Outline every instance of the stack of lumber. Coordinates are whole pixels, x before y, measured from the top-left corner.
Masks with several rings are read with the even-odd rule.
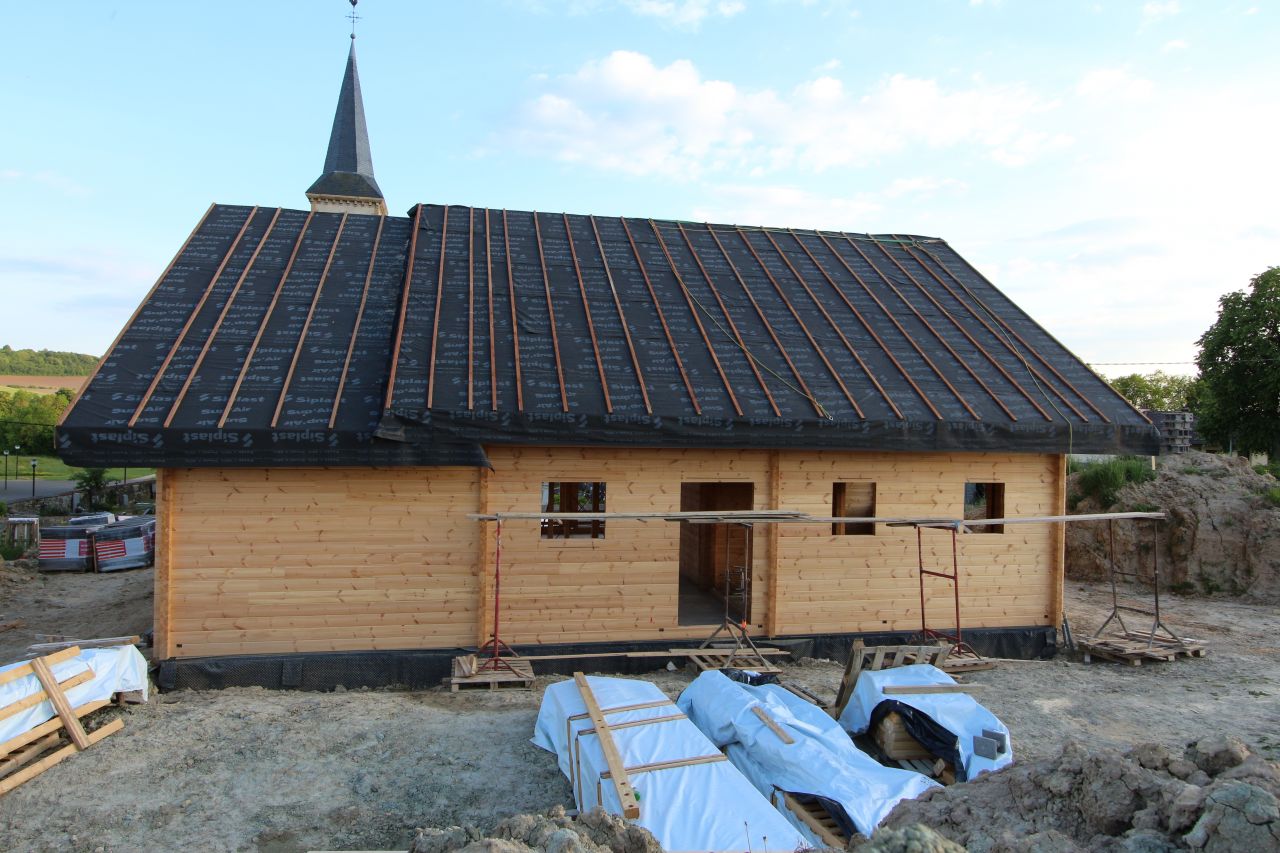
[[[80,719],[109,704],[109,699],[94,701],[73,708],[64,691],[93,679],[94,672],[87,670],[59,681],[52,671],[52,665],[77,657],[81,650],[73,646],[0,672],[0,686],[31,676],[39,680],[40,689],[0,707],[0,719],[8,718],[46,702],[50,702],[57,716],[0,744],[0,794],[4,794],[76,753],[123,728],[123,720],[116,719],[89,734]]]

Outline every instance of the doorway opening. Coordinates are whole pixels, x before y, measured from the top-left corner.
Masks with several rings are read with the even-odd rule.
[[[724,620],[727,605],[729,617],[735,620],[749,619],[751,611],[750,591],[751,527],[733,523],[703,524],[680,522],[678,625],[682,626],[717,625]],[[754,484],[737,482],[682,483],[680,507],[681,512],[753,510]]]

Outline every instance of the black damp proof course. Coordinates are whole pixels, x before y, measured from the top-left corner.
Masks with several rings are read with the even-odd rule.
[[[211,208],[58,429],[58,449],[77,464],[224,465],[484,464],[483,444],[508,444],[904,451],[1006,451],[1036,453],[1159,453],[1158,432],[1147,420],[940,239],[902,235],[874,235],[419,204],[404,218],[217,205]]]
[[[467,648],[446,648],[169,658],[158,663],[157,683],[162,691],[257,686],[270,689],[331,690],[337,687],[392,687],[425,688],[437,686],[450,674],[453,657],[475,651]],[[1057,652],[1055,629],[1050,627],[965,630],[965,640],[984,655],[1031,660],[1052,658]],[[898,645],[918,637],[908,632],[871,634],[827,634],[757,640],[765,645],[788,650],[793,658],[817,657],[844,662],[854,639],[862,639],[866,645]],[[537,674],[572,675],[575,671],[640,675],[664,668],[668,658],[584,657],[534,661]],[[668,640],[583,644],[516,645],[515,652],[524,655],[567,655],[608,652],[655,651],[696,646],[696,641]]]

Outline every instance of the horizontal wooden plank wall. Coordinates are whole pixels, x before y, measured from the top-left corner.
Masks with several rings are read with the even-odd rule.
[[[832,535],[828,525],[781,525],[779,532],[775,633],[784,634],[919,630],[921,624],[916,529],[877,525],[874,535]],[[1049,455],[991,454],[785,453],[779,454],[781,506],[817,515],[831,513],[834,482],[875,482],[877,515],[958,518],[963,515],[965,483],[1005,483],[1005,510],[1008,515],[1047,515],[1059,512],[1059,457]],[[1051,525],[1007,525],[1004,533],[963,535],[960,540],[961,603],[963,627],[1006,627],[1051,624],[1058,538]],[[955,626],[951,584],[940,579],[926,580],[929,627],[950,630]],[[924,530],[926,568],[952,571],[951,537],[949,531]]]
[[[165,469],[160,476],[162,516],[157,558],[157,641],[162,657],[362,649],[445,648],[476,643],[491,633],[492,525],[470,521],[468,512],[538,511],[543,482],[606,482],[606,510],[616,512],[679,511],[682,482],[753,482],[755,509],[782,508],[827,515],[835,482],[875,481],[877,514],[960,516],[965,482],[1004,482],[1006,511],[1013,516],[1060,513],[1062,465],[1058,456],[987,454],[905,454],[550,448],[488,448],[494,470],[451,469]],[[503,525],[502,638],[511,644],[697,638],[708,629],[678,626],[680,525],[666,522],[609,521],[603,539],[543,540],[538,521],[509,521]],[[918,630],[920,622],[914,529],[879,526],[874,536],[833,536],[830,524],[761,526],[754,533],[752,620],[755,635]],[[964,627],[996,627],[1050,624],[1060,603],[1061,533],[1047,525],[1008,526],[1005,533],[965,535],[960,539]],[[931,627],[951,628],[949,585],[930,580]],[[950,568],[950,534],[926,530],[926,565]]]
[[[703,637],[710,629],[678,627],[678,578],[680,525],[656,520],[646,522],[608,521],[603,539],[543,540],[538,521],[507,521],[503,525],[502,637],[512,643],[593,642]],[[607,512],[673,512],[679,510],[682,482],[754,482],[754,509],[769,508],[774,498],[768,492],[767,453],[753,451],[656,450],[487,447],[493,468],[486,495],[490,512],[538,512],[542,482],[605,482]],[[752,621],[758,634],[765,631],[769,557],[766,531],[754,530]]]
[[[473,644],[476,633],[477,565],[481,548],[480,525],[465,516],[479,510],[479,470],[468,468],[416,469],[167,469],[161,480],[173,489],[168,580],[169,615],[166,657],[287,652],[448,647]]]

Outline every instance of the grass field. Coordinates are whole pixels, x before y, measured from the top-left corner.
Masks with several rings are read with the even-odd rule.
[[[36,479],[69,480],[83,469],[67,465],[55,456],[37,456]],[[23,454],[15,457],[11,455],[8,462],[10,479],[29,479],[31,475],[30,455]],[[130,467],[127,475],[131,479],[155,473],[153,468],[136,468]],[[124,470],[120,468],[107,469],[107,479],[119,481],[124,477]],[[15,476],[15,459],[17,471]]]

